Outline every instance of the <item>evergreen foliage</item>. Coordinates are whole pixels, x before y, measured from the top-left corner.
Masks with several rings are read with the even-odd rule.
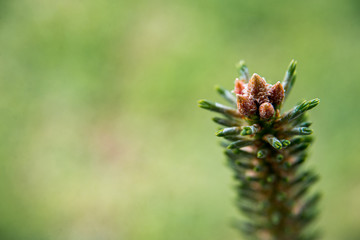
[[[301,168],[307,156],[306,151],[314,139],[310,136],[312,132],[306,113],[319,104],[319,99],[301,102],[289,111],[282,113],[281,108],[284,101],[290,93],[296,78],[296,61],[292,60],[289,66],[282,83],[278,82],[273,85],[269,84],[255,72],[250,79],[248,69],[243,60],[237,65],[239,77],[235,79],[235,87],[232,92],[220,87],[216,87],[217,92],[232,106],[228,106],[205,100],[199,100],[199,107],[222,114],[222,117],[213,118],[214,122],[223,127],[215,134],[224,139],[223,146],[226,148],[224,152],[227,158],[228,165],[233,169],[237,183],[237,206],[245,216],[247,220],[239,224],[239,228],[249,239],[270,240],[309,240],[318,238],[318,233],[308,234],[306,227],[314,220],[317,215],[316,205],[320,198],[318,193],[309,195],[309,188],[318,180],[318,176],[313,172]]]

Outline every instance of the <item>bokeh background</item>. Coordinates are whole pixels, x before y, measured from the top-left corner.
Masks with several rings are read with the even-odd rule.
[[[317,186],[324,194],[321,206],[321,215],[315,227],[322,228],[326,240],[360,240],[360,160],[359,155],[360,113],[358,104],[360,85],[360,2],[356,0],[305,0],[301,1],[217,0],[119,0],[54,1],[40,0],[0,0],[0,238],[6,240],[123,240],[140,240],[243,239],[229,224],[239,215],[233,206],[234,200],[232,173],[225,165],[225,161],[214,134],[217,126],[209,120],[214,114],[198,109],[196,101],[201,98],[220,101],[213,88],[216,83],[230,89],[237,74],[234,65],[239,59],[245,59],[251,72],[257,72],[272,83],[282,79],[289,62],[293,57],[299,61],[297,82],[286,105],[290,107],[301,99],[321,98],[321,103],[311,114],[317,141],[313,146],[307,165],[320,173],[321,181]]]

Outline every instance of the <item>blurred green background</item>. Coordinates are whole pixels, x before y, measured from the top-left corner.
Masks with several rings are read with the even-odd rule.
[[[217,126],[209,119],[214,115],[197,108],[196,100],[203,98],[220,101],[213,88],[216,83],[231,89],[237,75],[234,65],[240,59],[246,59],[251,73],[257,72],[272,83],[282,79],[289,62],[293,57],[299,61],[297,82],[286,105],[290,107],[299,100],[319,97],[322,102],[311,114],[317,139],[311,150],[308,166],[316,169],[321,174],[321,181],[317,186],[324,194],[321,206],[321,215],[316,225],[324,231],[324,240],[360,240],[360,189],[359,128],[360,114],[358,102],[360,86],[360,2],[356,0],[306,0],[302,1],[216,0],[151,0],[118,1],[114,0],[58,1],[32,0],[0,0],[0,197],[0,239],[9,240],[83,240],[141,240],[242,239],[229,225],[238,215],[233,205],[234,199],[232,173],[227,167],[214,134]]]

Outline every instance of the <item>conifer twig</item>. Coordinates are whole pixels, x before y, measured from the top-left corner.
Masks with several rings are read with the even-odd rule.
[[[301,170],[307,156],[306,151],[314,140],[310,135],[314,132],[309,128],[312,123],[307,120],[306,112],[317,106],[321,100],[316,98],[309,101],[303,101],[287,112],[281,114],[281,106],[289,94],[296,79],[296,61],[292,60],[289,66],[282,83],[278,82],[273,85],[267,83],[264,78],[255,73],[250,79],[248,69],[244,61],[240,61],[237,65],[239,77],[235,79],[234,91],[230,91],[220,87],[216,87],[217,92],[229,103],[235,108],[204,100],[199,101],[199,107],[224,115],[221,117],[215,117],[212,121],[224,127],[215,134],[227,140],[221,144],[226,148],[225,153],[228,160],[228,165],[233,169],[237,183],[238,207],[248,220],[240,224],[239,228],[249,239],[266,240],[296,240],[315,239],[319,237],[318,232],[309,235],[305,229],[317,216],[316,205],[320,198],[320,194],[316,193],[309,196],[309,188],[320,178],[314,172]]]

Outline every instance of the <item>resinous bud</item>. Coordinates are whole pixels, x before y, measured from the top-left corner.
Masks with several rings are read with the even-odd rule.
[[[234,93],[237,94],[242,94],[244,89],[245,89],[245,85],[244,81],[237,78],[235,81],[235,86]]]
[[[237,103],[240,114],[246,117],[250,117],[256,114],[257,110],[257,106],[255,102],[256,101],[254,101],[248,97],[241,95],[237,95]]]
[[[267,84],[265,80],[261,77],[258,74],[254,73],[249,81],[248,86],[248,94],[260,104],[264,103],[269,101],[267,95]]]
[[[267,120],[273,117],[275,112],[274,107],[273,108],[272,104],[268,103],[263,103],[259,108],[259,114],[261,119],[266,120]]]
[[[277,105],[281,103],[283,101],[285,94],[284,89],[281,83],[279,82],[276,83],[276,84],[271,87],[268,91],[268,95],[270,100],[272,103]]]
[[[253,95],[256,96],[260,93],[265,92],[266,90],[266,84],[267,84],[265,80],[260,76],[258,74],[254,73],[251,78],[248,84],[248,92]]]

